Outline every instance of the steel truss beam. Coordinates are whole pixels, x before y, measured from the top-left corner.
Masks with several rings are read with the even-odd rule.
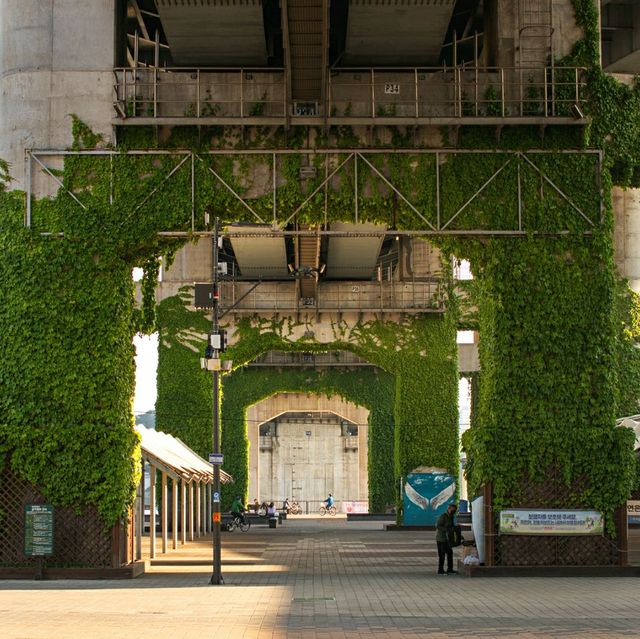
[[[102,157],[109,160],[110,174],[110,194],[114,193],[114,182],[118,179],[114,166],[119,158],[133,156],[173,156],[178,162],[150,192],[145,195],[128,215],[135,213],[167,187],[172,177],[184,166],[190,166],[191,175],[190,212],[190,231],[167,229],[157,233],[164,237],[210,236],[212,232],[196,228],[196,194],[199,186],[195,171],[196,161],[206,164],[207,172],[217,186],[228,191],[261,225],[269,225],[246,198],[205,161],[205,157],[263,157],[271,170],[272,218],[269,229],[254,232],[234,231],[232,226],[222,232],[227,237],[329,236],[356,237],[390,235],[419,236],[476,236],[513,237],[532,235],[557,236],[570,234],[569,228],[546,232],[536,232],[526,228],[526,200],[523,196],[521,169],[525,167],[533,171],[544,185],[558,195],[585,224],[587,236],[601,222],[604,209],[604,196],[600,185],[603,162],[602,152],[597,150],[569,150],[551,151],[538,149],[523,151],[505,150],[445,149],[266,149],[193,151],[189,150],[132,150],[128,151],[104,150],[27,150],[25,159],[26,189],[25,226],[31,226],[34,191],[34,167],[55,181],[59,188],[85,210],[85,204],[56,175],[47,165],[47,161],[60,160],[72,156]],[[408,230],[390,230],[382,232],[332,231],[328,228],[328,195],[331,179],[353,165],[354,224],[359,222],[358,201],[361,195],[358,190],[358,163],[368,166],[372,179],[382,181],[420,220],[424,227]],[[470,223],[463,228],[451,228],[452,223],[467,209],[473,221],[473,202],[514,161],[518,165],[513,187],[517,200],[513,228],[481,228]],[[423,210],[388,176],[370,161],[371,157],[390,154],[434,157],[435,202],[433,211]],[[447,196],[443,183],[442,166],[446,166],[446,158],[458,155],[493,156],[500,156],[506,159],[495,172],[478,185],[454,213],[443,219],[442,205]],[[599,209],[585,211],[536,162],[537,157],[564,155],[592,156],[595,160],[594,183],[599,191]],[[279,170],[278,158],[291,155],[321,157],[323,178],[310,194],[304,197],[292,214],[288,210],[285,218],[280,220],[277,195]],[[320,191],[324,191],[324,228],[308,231],[291,230],[287,227]],[[116,205],[111,194],[109,206]]]

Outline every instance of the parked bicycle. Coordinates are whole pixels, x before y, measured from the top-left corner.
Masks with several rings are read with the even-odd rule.
[[[320,506],[319,511],[320,516],[323,516],[328,513],[329,515],[334,516],[336,515],[337,511],[336,507],[332,505],[328,507],[324,505]]]
[[[250,528],[250,523],[249,519],[244,519],[240,516],[236,514],[227,525],[227,531],[232,532],[235,528],[239,528],[243,532],[247,532]]]
[[[298,502],[296,501],[292,501],[289,508],[289,513],[294,515],[301,514],[302,510]]]

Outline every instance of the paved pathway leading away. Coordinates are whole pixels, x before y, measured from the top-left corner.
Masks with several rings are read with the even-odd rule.
[[[546,637],[579,638],[640,637],[640,582],[632,578],[539,578],[479,579],[435,575],[437,559],[433,532],[385,532],[380,523],[352,523],[340,518],[318,520],[290,518],[280,530],[254,526],[248,533],[223,533],[224,586],[210,586],[211,540],[203,539],[159,559],[144,576],[132,581],[0,581],[0,639],[109,639],[282,638],[398,638],[402,637],[459,638],[519,637],[528,639]]]

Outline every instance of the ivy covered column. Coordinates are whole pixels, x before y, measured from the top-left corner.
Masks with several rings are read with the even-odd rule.
[[[590,507],[609,513],[622,504],[629,493],[635,467],[632,452],[633,433],[615,427],[617,374],[615,363],[618,333],[614,319],[615,283],[608,239],[578,237],[574,238],[494,240],[474,255],[479,284],[480,341],[482,374],[477,422],[465,435],[464,443],[469,455],[470,494],[486,481],[494,483],[494,507],[517,506],[525,483],[544,484],[553,472],[566,487],[568,496],[554,507]]]
[[[55,506],[96,507],[106,525],[114,524],[134,499],[140,472],[139,440],[133,429],[131,400],[134,386],[133,337],[135,330],[134,295],[130,264],[119,258],[116,250],[97,241],[42,237],[21,225],[20,198],[7,194],[0,199],[0,336],[0,468],[8,457],[13,472],[35,485]]]
[[[418,466],[433,466],[447,469],[456,477],[458,473],[458,380],[456,331],[453,319],[449,314],[443,317],[425,318],[414,321],[411,342],[395,354],[396,393],[394,411],[396,428],[395,433],[395,471],[397,476],[404,476]]]

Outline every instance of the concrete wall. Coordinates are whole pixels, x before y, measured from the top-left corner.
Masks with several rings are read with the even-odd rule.
[[[413,250],[404,250],[400,268],[396,268],[392,282],[384,282],[382,288],[378,282],[361,281],[347,282],[325,282],[320,285],[320,302],[340,308],[339,315],[343,326],[353,327],[360,322],[379,319],[378,311],[360,312],[361,308],[380,308],[381,294],[384,308],[424,308],[437,294],[437,285],[430,281],[417,281],[438,271],[440,254],[436,248],[423,241],[404,239],[403,243],[412,242]],[[263,316],[270,317],[277,313],[281,316],[296,316],[297,320],[288,339],[293,340],[302,338],[309,330],[313,331],[315,342],[328,343],[336,341],[336,322],[339,313],[335,310],[324,310],[317,314],[315,308],[295,314],[289,310],[296,302],[295,281],[263,282],[240,304],[240,308],[254,309]],[[179,250],[171,267],[164,272],[156,294],[158,301],[178,294],[180,287],[211,281],[211,241],[202,240],[195,244],[188,244]],[[460,370],[465,373],[479,370],[477,344],[459,345]],[[251,286],[252,282],[239,282],[234,293],[232,282],[225,282],[220,295],[224,306],[240,298],[242,292]],[[228,331],[228,344],[235,344],[235,337],[232,314],[225,317],[223,322],[231,321]],[[387,321],[401,321],[401,312],[386,312],[384,316]],[[416,281],[398,282],[400,271],[406,279]]]
[[[572,0],[552,0],[553,18],[553,25],[552,46],[555,57],[560,58],[568,55],[576,42],[583,38],[584,35],[582,29],[576,25],[575,17],[575,13]]]
[[[334,396],[328,396],[282,393],[251,406],[247,412],[249,451],[249,502],[256,498],[280,501],[287,497],[298,501],[323,500],[331,491],[338,500],[368,500],[367,453],[368,431],[368,410]],[[285,424],[279,433],[278,442],[274,446],[275,453],[260,453],[258,426],[288,411],[331,412],[359,425],[357,451],[343,452],[339,425],[323,424],[301,425]],[[325,485],[325,474],[331,466],[332,486]],[[309,439],[304,433],[310,430],[312,435]]]
[[[36,1],[14,0],[0,0],[0,157],[10,162],[14,188],[24,188],[24,148],[67,148],[72,142],[70,114],[74,113],[94,130],[110,141],[113,95],[113,81],[115,6],[114,0],[40,0]]]
[[[300,502],[321,502],[330,492],[339,500],[358,500],[358,449],[345,450],[339,418],[330,419],[310,417],[306,420],[279,418],[277,422],[277,437],[269,438],[272,442],[272,448],[260,448],[260,498],[279,502],[288,496]]]
[[[635,74],[640,71],[640,5],[633,0],[623,2],[611,2],[603,3],[601,10],[601,20],[606,39],[602,44],[602,64],[607,72],[631,73]]]
[[[571,0],[529,0],[525,3],[521,0],[496,0],[494,9],[488,14],[488,19],[491,23],[488,32],[488,39],[494,52],[494,59],[496,66],[510,67],[525,62],[530,62],[537,57],[536,64],[548,64],[547,56],[540,35],[544,32],[542,28],[529,26],[521,32],[521,28],[527,24],[527,13],[519,11],[521,6],[526,6],[543,11],[551,6],[551,26],[550,44],[555,57],[563,57],[569,53],[576,41],[582,38],[582,30],[576,26],[574,8]],[[534,11],[529,14],[534,20],[543,14]],[[533,50],[539,48],[538,54]]]
[[[616,186],[612,192],[613,206],[615,222],[614,228],[615,238],[615,256],[617,269],[620,274],[629,279],[630,286],[635,292],[640,293],[640,189],[623,189]]]

